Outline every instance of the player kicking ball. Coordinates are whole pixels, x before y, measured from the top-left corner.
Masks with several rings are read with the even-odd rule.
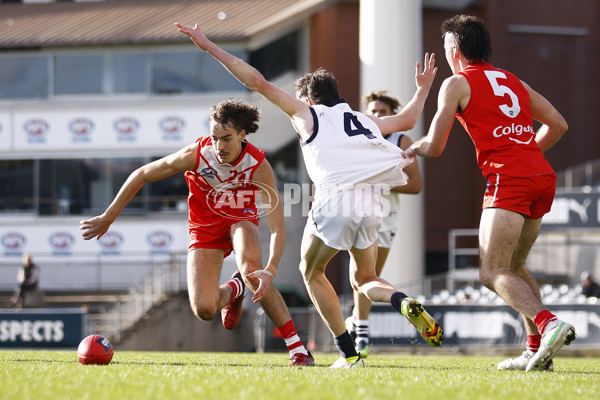
[[[442,341],[442,330],[417,301],[398,291],[390,283],[376,275],[375,267],[377,254],[377,232],[382,216],[378,198],[380,191],[407,183],[402,168],[411,163],[399,148],[385,140],[381,134],[413,129],[420,115],[436,72],[434,55],[425,54],[422,72],[420,63],[416,64],[416,77],[417,91],[411,100],[399,114],[381,119],[352,110],[344,100],[340,98],[336,78],[322,69],[300,76],[296,82],[296,97],[269,82],[253,67],[222,49],[206,37],[199,27],[175,23],[179,31],[191,38],[196,45],[216,59],[246,87],[259,93],[287,115],[299,138],[307,171],[315,187],[315,192],[302,239],[300,268],[308,294],[331,333],[341,356],[330,368],[352,368],[364,366],[364,361],[356,351],[353,339],[346,329],[338,297],[325,274],[327,263],[340,251],[348,251],[356,266],[350,269],[351,285],[371,301],[390,303],[395,310],[405,316],[417,329],[430,345],[439,346]]]

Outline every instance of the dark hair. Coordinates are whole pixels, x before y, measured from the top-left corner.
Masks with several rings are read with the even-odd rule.
[[[296,96],[300,98],[304,97],[310,99],[316,104],[328,105],[335,101],[340,99],[337,81],[332,73],[328,72],[324,68],[319,68],[314,72],[301,75],[296,81]]]
[[[443,36],[451,32],[456,38],[457,45],[460,52],[470,61],[483,61],[488,62],[492,52],[491,40],[490,35],[483,22],[479,17],[471,15],[457,15],[444,21],[441,26]]]
[[[247,135],[256,132],[258,128],[258,122],[260,118],[260,111],[256,106],[232,99],[222,100],[217,104],[211,107],[209,116],[210,120],[220,124],[224,127],[233,128],[237,131],[245,130]]]
[[[396,114],[398,107],[403,106],[398,99],[387,94],[389,91],[373,91],[364,95],[361,100],[363,105],[365,109],[367,108],[369,103],[375,101],[381,101],[389,106],[392,114]]]

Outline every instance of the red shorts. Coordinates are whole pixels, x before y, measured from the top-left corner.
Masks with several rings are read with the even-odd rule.
[[[546,213],[550,211],[554,198],[556,186],[556,176],[553,174],[549,174],[519,177],[514,177],[498,174],[493,174],[487,177],[487,186],[484,195],[483,204],[482,208],[500,208],[516,212],[530,219],[537,219],[542,217]]]
[[[188,251],[201,248],[216,249],[221,249],[225,251],[224,257],[227,257],[233,250],[230,233],[232,226],[241,221],[238,219],[220,218],[214,223],[208,226],[190,227],[189,230],[189,244]],[[245,219],[254,223],[258,226],[258,218],[253,219]]]

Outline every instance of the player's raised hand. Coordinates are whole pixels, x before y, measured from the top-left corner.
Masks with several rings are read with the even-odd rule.
[[[193,27],[176,22],[174,24],[178,29],[178,31],[190,37],[193,42],[200,48],[207,51],[208,45],[212,43],[206,36],[199,27],[197,23]]]
[[[416,72],[415,76],[416,84],[418,88],[423,88],[429,90],[432,84],[434,79],[437,72],[437,67],[435,67],[435,53],[426,53],[424,59],[423,67],[424,67],[422,72],[421,69],[422,67],[420,62],[416,62]]]

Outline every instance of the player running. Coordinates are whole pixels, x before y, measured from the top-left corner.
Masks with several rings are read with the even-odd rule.
[[[499,295],[522,315],[528,335],[527,349],[520,357],[502,362],[497,368],[525,370],[551,369],[553,356],[562,347],[575,339],[575,330],[572,325],[560,320],[542,305],[538,285],[524,264],[527,256],[538,235],[542,216],[551,209],[556,187],[556,175],[542,153],[554,145],[569,128],[564,119],[551,103],[511,73],[494,67],[488,63],[491,52],[491,37],[480,18],[472,16],[458,15],[442,22],[442,28],[446,58],[454,74],[443,82],[439,93],[438,110],[434,117],[428,134],[414,143],[405,153],[427,157],[436,157],[442,153],[455,117],[459,120],[475,144],[477,161],[487,181],[479,230],[480,268],[481,282]],[[533,128],[533,118],[542,124],[536,133]]]

